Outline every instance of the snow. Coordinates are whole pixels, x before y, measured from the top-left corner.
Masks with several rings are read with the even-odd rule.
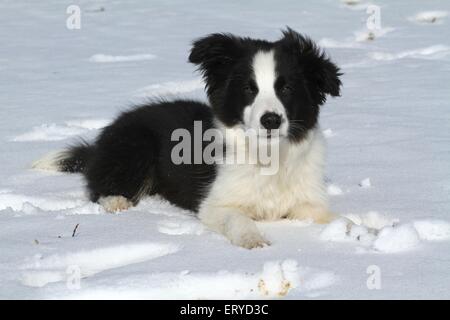
[[[395,30],[394,28],[390,27],[385,27],[387,28],[383,28],[371,30],[367,30],[365,29],[354,32],[355,36],[355,39],[357,42],[372,41],[378,38],[382,37],[391,32]]]
[[[327,187],[327,193],[332,196],[340,195],[344,193],[343,192],[342,189],[338,186],[334,184],[329,184]]]
[[[66,278],[66,272],[70,266],[76,266],[80,271],[81,278],[91,276],[104,271],[150,260],[179,251],[176,245],[150,243],[126,244],[125,245],[71,253],[61,256],[57,254],[47,257],[35,256],[33,261],[28,264],[22,266],[22,269],[29,270],[33,270],[24,272],[22,276],[22,283],[27,286],[38,287],[42,287],[53,282],[64,281]]]
[[[87,130],[100,129],[106,126],[111,121],[102,119],[86,119],[82,120],[76,120],[66,121],[64,124],[60,125],[54,123],[50,124],[43,124],[35,127],[29,131],[12,138],[12,141],[18,141],[22,142],[29,141],[53,141],[64,140],[74,136],[85,134]]]
[[[390,227],[383,228],[380,232],[377,238],[373,244],[374,249],[381,252],[392,253],[406,251],[411,249],[417,246],[420,242],[419,236],[417,232],[412,225],[401,225],[400,226]]]
[[[419,22],[420,23],[433,23],[440,22],[440,21],[448,16],[448,13],[445,11],[425,11],[417,14],[413,17],[410,18],[410,20]]]
[[[82,13],[81,30],[66,29],[66,9],[72,2],[54,0],[27,2],[5,0],[0,3],[2,45],[0,49],[0,161],[0,298],[38,299],[111,298],[180,298],[193,299],[236,298],[335,299],[450,298],[450,132],[449,91],[445,86],[450,80],[450,54],[449,1],[378,1],[382,28],[374,32],[366,29],[368,1],[349,0],[272,2],[190,1],[77,1]],[[31,169],[31,163],[44,155],[73,143],[81,137],[89,141],[121,111],[150,98],[163,96],[205,99],[203,85],[193,66],[186,63],[192,39],[214,32],[227,32],[267,39],[277,39],[285,25],[307,34],[324,46],[327,52],[342,68],[344,85],[341,97],[330,100],[322,109],[321,124],[328,143],[326,173],[332,211],[344,216],[328,225],[318,225],[308,221],[257,222],[272,246],[248,251],[231,245],[223,237],[206,229],[191,212],[180,210],[158,197],[152,197],[124,212],[110,214],[98,205],[88,201],[82,177]],[[381,290],[367,288],[368,270],[374,266],[380,269]]]
[[[343,241],[347,239],[347,237],[349,230],[349,221],[346,219],[339,219],[332,222],[325,227],[320,236],[322,240],[327,241]]]
[[[190,80],[174,82],[168,82],[150,85],[143,88],[137,90],[136,95],[139,97],[147,97],[151,98],[157,96],[163,96],[168,95],[175,96],[180,94],[187,93],[197,90],[203,89],[204,85],[200,79],[196,79],[194,80]]]
[[[123,56],[117,56],[101,54],[95,54],[89,58],[90,63],[91,62],[100,63],[107,63],[122,62],[137,61],[154,59],[156,55],[148,54],[142,54]]]
[[[326,226],[320,233],[320,239],[324,241],[339,242],[353,242],[369,248],[363,252],[372,252],[395,253],[407,251],[419,245],[421,240],[428,241],[442,241],[450,239],[450,223],[444,221],[431,219],[414,221],[406,224],[398,224],[398,221],[379,214],[376,212],[370,212],[363,216],[355,215],[350,215],[333,221]]]
[[[402,59],[411,57],[421,59],[431,58],[433,59],[447,56],[450,52],[450,48],[445,45],[434,45],[429,47],[412,50],[404,51],[397,53],[373,52],[369,55],[372,59],[377,60],[384,60],[388,61]]]
[[[333,131],[332,129],[325,129],[327,130],[323,130],[323,133],[326,138],[331,138],[335,136],[336,135]]]
[[[191,221],[185,221],[185,218],[180,221],[163,220],[158,223],[158,231],[162,233],[172,235],[192,234],[201,235],[204,231],[204,227],[195,222]]]
[[[348,5],[353,5],[360,4],[360,0],[342,0],[340,1]]]
[[[300,268],[294,260],[287,259],[282,261],[269,261],[265,263],[260,271],[249,273],[232,272],[225,270],[199,275],[186,270],[176,273],[161,273],[156,276],[150,276],[143,281],[131,277],[126,280],[135,283],[132,288],[126,282],[113,290],[106,284],[88,292],[76,291],[68,298],[72,299],[86,299],[102,297],[104,299],[137,299],[141,298],[152,299],[222,299],[231,297],[238,298],[257,298],[262,299],[286,297],[293,290],[308,292],[317,291],[327,287],[338,281],[337,276],[329,272],[317,272],[307,268]],[[156,282],[160,282],[158,286],[152,288],[149,284]]]
[[[436,241],[449,240],[450,238],[450,223],[445,221],[437,220],[423,219],[425,220],[420,220],[414,221],[414,227],[418,233],[421,239],[432,241]]]
[[[356,48],[360,47],[359,44],[351,40],[347,41],[338,41],[333,39],[327,38],[323,38],[318,41],[318,45],[319,45],[323,48]]]
[[[361,181],[359,184],[360,187],[365,188],[370,188],[371,186],[371,182],[370,178],[366,178],[362,180]]]
[[[399,223],[399,219],[393,218],[385,214],[381,214],[376,211],[369,211],[368,213],[361,215],[348,214],[346,217],[355,223],[364,225],[370,228],[377,229],[381,229],[387,226],[393,226]]]

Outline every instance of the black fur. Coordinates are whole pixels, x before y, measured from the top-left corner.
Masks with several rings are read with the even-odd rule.
[[[104,129],[96,141],[90,147],[85,144],[69,148],[69,156],[60,162],[61,170],[69,172],[82,172],[86,178],[91,200],[95,202],[102,196],[115,195],[121,195],[131,200],[136,204],[143,195],[159,194],[180,207],[196,211],[204,193],[203,188],[213,181],[215,176],[215,165],[199,164],[185,164],[175,165],[171,160],[171,149],[179,142],[170,140],[173,129],[184,128],[190,131],[193,137],[193,127],[194,121],[202,121],[202,129],[206,130],[212,127],[212,113],[210,107],[200,102],[184,100],[177,100],[170,102],[149,103],[122,114],[110,125]]]
[[[236,37],[230,34],[214,34],[195,41],[188,61],[198,65],[205,79],[208,97],[216,115],[226,126],[232,126],[243,122],[243,109],[252,102],[258,91],[254,82],[251,61],[257,51],[263,51],[274,50],[277,67],[278,79],[275,85],[278,96],[285,106],[290,121],[297,124],[290,127],[290,139],[294,142],[301,141],[307,131],[315,127],[318,120],[319,108],[326,100],[326,95],[339,96],[341,83],[339,70],[311,40],[288,28],[280,40],[275,42]],[[287,94],[283,91],[287,86],[292,90]],[[248,86],[251,90],[242,90]]]
[[[83,139],[82,142],[69,148],[68,153],[63,156],[59,161],[58,165],[61,171],[73,173],[84,172],[87,163],[95,154],[94,148],[85,141]]]
[[[211,184],[215,180],[217,168],[214,164],[174,164],[171,160],[171,151],[178,141],[171,141],[171,135],[174,129],[184,128],[190,131],[193,137],[194,120],[202,121],[203,131],[213,127],[214,119],[229,127],[243,122],[242,115],[244,108],[252,102],[258,92],[253,76],[252,59],[258,51],[274,50],[278,78],[274,84],[276,93],[285,108],[289,122],[289,138],[292,144],[302,140],[308,131],[316,126],[320,106],[325,102],[327,94],[334,96],[340,95],[339,70],[311,40],[287,28],[280,41],[272,42],[237,37],[229,34],[213,34],[194,42],[189,61],[197,65],[203,74],[206,84],[207,93],[211,107],[201,102],[182,100],[156,102],[143,105],[122,114],[110,125],[104,129],[93,145],[83,143],[68,150],[68,155],[58,162],[62,171],[84,173],[91,200],[96,202],[101,196],[121,195],[129,199],[135,204],[145,195],[159,194],[179,207],[196,211],[206,195]]]

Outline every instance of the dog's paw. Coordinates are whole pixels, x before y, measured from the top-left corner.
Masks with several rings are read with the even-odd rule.
[[[310,219],[316,223],[321,224],[325,224],[329,223],[337,218],[337,215],[331,212],[325,207],[319,205],[315,205],[307,203],[308,204],[303,204],[290,213],[287,217],[289,219],[299,220],[303,220]]]
[[[240,235],[241,236],[234,238],[236,239],[230,239],[233,244],[247,249],[260,248],[267,246],[270,246],[270,242],[266,240],[263,236],[258,233],[248,233]]]
[[[337,219],[338,217],[337,215],[331,212],[327,211],[325,211],[320,215],[318,215],[314,218],[314,222],[318,224],[327,224]]]
[[[108,212],[113,213],[126,210],[133,206],[132,202],[126,198],[122,196],[107,196],[105,197],[101,197],[98,201],[99,204]]]

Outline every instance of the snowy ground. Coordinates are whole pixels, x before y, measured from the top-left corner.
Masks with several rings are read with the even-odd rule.
[[[162,1],[60,1],[2,0],[0,4],[1,27],[0,66],[0,298],[327,298],[450,298],[450,89],[450,4],[447,0],[375,1],[381,8],[381,29],[370,32],[366,27],[368,2],[352,0],[294,1]],[[143,201],[138,207],[116,215],[107,214],[98,205],[87,202],[81,176],[32,171],[30,163],[49,151],[62,148],[80,136],[90,139],[121,110],[152,95],[172,95],[204,99],[202,84],[193,67],[186,62],[191,40],[211,32],[224,31],[276,40],[285,25],[310,35],[325,47],[344,72],[342,97],[330,101],[322,110],[322,127],[328,139],[329,151],[327,172],[332,208],[360,225],[349,228],[346,220],[339,220],[328,226],[286,221],[259,224],[273,246],[250,251],[232,246],[223,238],[204,229],[194,216],[156,198]],[[81,8],[81,30],[66,29],[66,7],[77,3]]]

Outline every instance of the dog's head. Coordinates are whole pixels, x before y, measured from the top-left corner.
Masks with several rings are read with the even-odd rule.
[[[326,100],[326,95],[339,96],[341,83],[339,70],[316,45],[313,41],[288,28],[283,34],[282,38],[274,42],[237,37],[230,34],[212,34],[195,41],[188,60],[199,66],[205,80],[209,99],[217,117],[226,127],[233,128],[279,130],[279,135],[294,142],[301,141],[308,131],[316,126],[320,107]]]

